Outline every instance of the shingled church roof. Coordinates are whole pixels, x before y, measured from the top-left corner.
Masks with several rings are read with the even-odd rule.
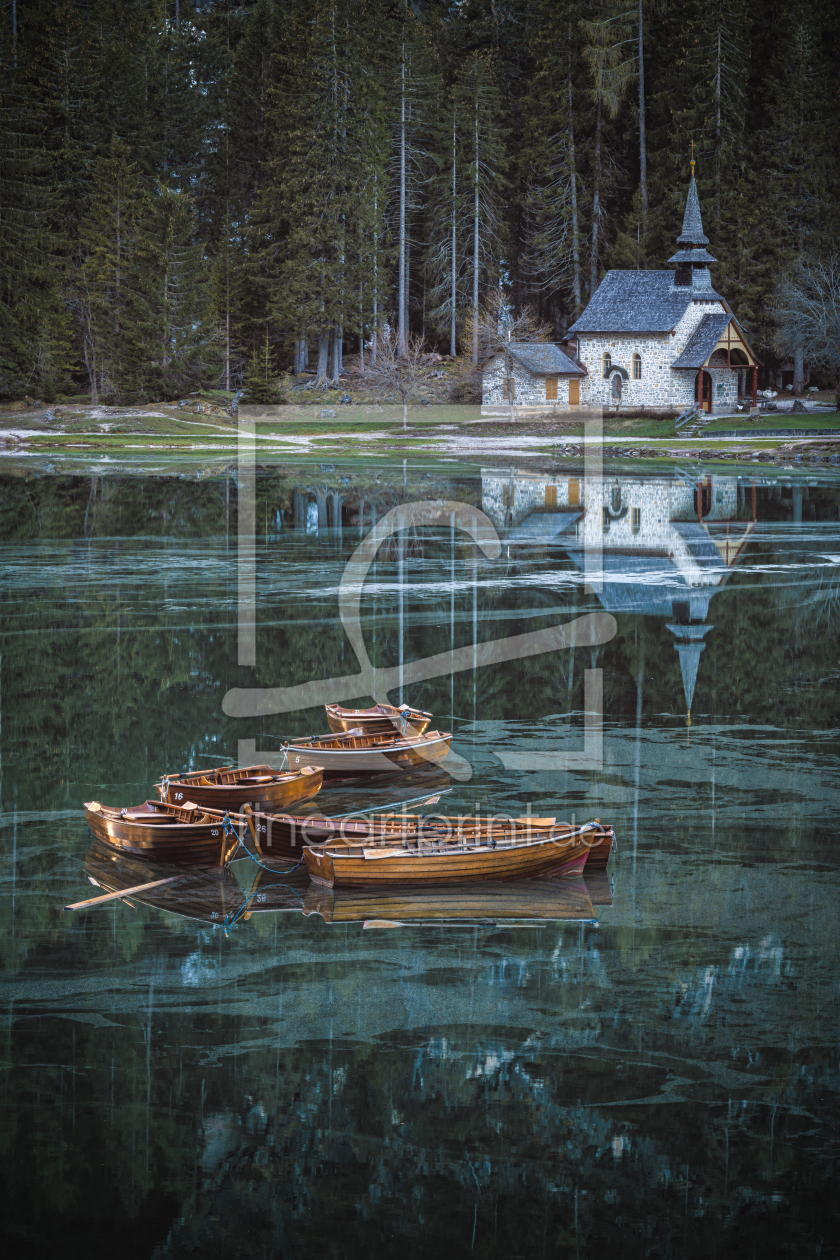
[[[600,333],[615,332],[638,333],[668,333],[675,327],[686,310],[699,295],[695,289],[674,285],[674,273],[670,271],[635,271],[611,270],[605,277],[585,310],[568,332],[573,333]],[[712,288],[702,290],[702,299],[724,301]]]

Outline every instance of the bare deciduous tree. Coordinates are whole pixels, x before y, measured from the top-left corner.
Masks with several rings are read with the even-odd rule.
[[[403,415],[403,428],[407,429],[407,408],[409,401],[419,401],[427,396],[428,390],[422,383],[422,374],[426,367],[423,340],[415,335],[408,336],[403,353],[399,331],[386,325],[378,331],[376,362],[369,367],[366,376],[367,382],[383,396],[399,397],[402,403]]]
[[[812,366],[825,368],[832,373],[836,387],[840,388],[840,259],[835,256],[826,261],[818,260],[803,264],[779,285],[775,314],[777,322],[776,344],[784,355],[793,355],[801,348],[804,359]]]

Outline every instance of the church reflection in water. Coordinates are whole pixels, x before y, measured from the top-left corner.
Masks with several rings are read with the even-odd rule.
[[[668,478],[642,478],[617,475],[583,478],[482,470],[482,508],[495,525],[510,553],[548,546],[562,549],[585,577],[603,608],[610,613],[663,618],[679,657],[688,721],[706,635],[714,628],[709,619],[711,600],[741,559],[756,523],[756,485],[735,476],[677,474]]]

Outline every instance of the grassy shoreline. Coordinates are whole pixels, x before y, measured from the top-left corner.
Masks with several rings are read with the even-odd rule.
[[[266,415],[229,417],[221,409],[219,399],[193,399],[186,408],[173,404],[112,408],[66,403],[51,407],[0,407],[0,456],[6,465],[35,456],[110,455],[128,458],[181,455],[228,460],[236,458],[241,440],[253,438],[258,462],[271,458],[329,457],[376,459],[437,456],[482,461],[531,457],[580,460],[585,446],[583,422],[566,414],[524,418],[512,424],[503,417],[481,417],[480,408],[452,404],[410,408],[408,429],[403,430],[401,407],[361,405],[332,407],[336,415],[322,418],[316,405],[283,406]],[[672,420],[607,417],[603,423],[604,458],[624,461],[669,462],[707,457],[743,464],[769,455],[774,463],[794,463],[797,447],[829,452],[840,451],[840,438],[810,436],[814,429],[840,428],[840,413],[811,416],[773,416],[750,422],[741,417],[717,417],[701,432],[689,438],[674,434]],[[796,437],[772,437],[768,430],[794,430]],[[720,432],[736,430],[744,437],[724,438]]]

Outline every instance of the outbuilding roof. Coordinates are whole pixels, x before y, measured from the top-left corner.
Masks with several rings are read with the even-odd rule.
[[[613,270],[607,273],[585,310],[568,332],[572,334],[620,332],[633,333],[668,333],[675,327],[686,310],[695,299],[724,301],[712,288],[700,290],[674,285],[674,271],[635,271]]]
[[[586,375],[586,370],[574,361],[558,346],[553,343],[539,343],[513,342],[510,346],[510,352],[513,358],[524,366],[528,372],[536,376],[555,375],[582,376]],[[500,357],[494,354],[493,358]]]

